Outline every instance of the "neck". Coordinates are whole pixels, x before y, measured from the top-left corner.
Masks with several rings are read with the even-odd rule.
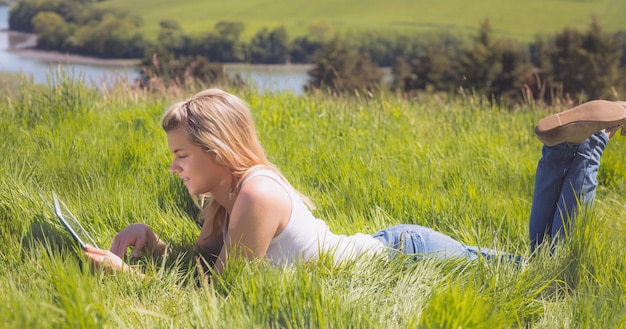
[[[230,178],[223,181],[222,186],[216,193],[212,193],[213,198],[223,207],[225,208],[228,213],[231,213],[237,196],[237,194],[233,193],[234,189],[233,186],[234,184],[232,176]]]
[[[213,197],[217,203],[218,203],[223,207],[226,209],[227,213],[231,213],[236,199],[236,195],[232,195],[232,197],[230,193],[225,193],[225,195],[214,195]]]

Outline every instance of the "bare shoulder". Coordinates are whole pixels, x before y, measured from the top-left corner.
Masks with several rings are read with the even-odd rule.
[[[238,197],[238,201],[255,204],[264,203],[271,205],[278,206],[283,204],[291,206],[291,200],[288,193],[283,185],[282,185],[274,179],[267,176],[260,175],[250,178],[242,187]]]
[[[234,228],[241,229],[243,233],[251,235],[253,230],[255,234],[263,234],[267,229],[267,237],[270,239],[282,231],[289,221],[292,210],[292,202],[288,192],[282,185],[272,178],[265,176],[255,176],[247,181],[243,186],[240,191],[232,211],[231,222],[229,228]]]

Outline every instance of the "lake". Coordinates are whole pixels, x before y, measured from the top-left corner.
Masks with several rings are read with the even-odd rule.
[[[28,35],[19,33],[12,33],[8,31],[9,6],[0,6],[0,72],[22,73],[30,77],[37,83],[49,83],[56,75],[60,67],[68,74],[75,79],[81,79],[88,85],[100,85],[104,82],[110,81],[121,76],[126,78],[130,84],[140,76],[138,70],[132,66],[122,65],[117,61],[106,61],[95,64],[89,64],[73,62],[68,59],[62,61],[42,58],[44,53],[12,51],[9,49],[17,47],[30,39]],[[300,95],[308,79],[307,70],[309,66],[297,65],[256,65],[234,64],[225,66],[226,72],[231,76],[238,74],[243,78],[246,83],[256,86],[259,91],[273,91],[277,92],[290,91]]]

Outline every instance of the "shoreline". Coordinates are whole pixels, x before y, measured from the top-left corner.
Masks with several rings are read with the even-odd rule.
[[[47,50],[37,50],[26,48],[20,49],[12,48],[6,51],[20,57],[32,59],[59,64],[85,64],[99,66],[135,66],[139,65],[140,61],[139,59],[108,59],[78,55],[73,55],[69,53],[65,53]]]
[[[36,50],[28,48],[16,49],[18,48],[12,48],[6,50],[20,57],[44,61],[59,64],[84,64],[100,66],[119,67],[137,67],[140,63],[141,59],[105,59],[52,51],[40,50]],[[311,69],[314,65],[310,64],[260,64],[238,63],[222,63],[224,70],[243,70],[252,68],[267,71],[290,71],[305,72]]]
[[[7,51],[20,57],[43,61],[58,64],[82,64],[106,67],[113,67],[138,68],[140,61],[139,59],[104,59],[78,55],[66,54],[59,52],[28,49],[7,49]],[[250,69],[266,71],[286,71],[305,72],[311,69],[314,65],[310,64],[259,64],[237,63],[222,63],[225,71],[233,70],[240,71]]]
[[[138,66],[141,60],[137,59],[104,59],[79,55],[75,55],[68,53],[64,53],[52,51],[36,50],[27,48],[21,49],[11,48],[6,51],[20,57],[58,64],[85,64],[97,66],[112,67],[123,67]]]
[[[12,46],[10,45],[5,51],[13,54],[19,57],[57,64],[63,65],[67,64],[90,65],[103,67],[124,68],[135,68],[139,70],[139,66],[141,59],[134,58],[124,59],[109,59],[59,52],[60,51],[42,50],[36,49],[37,37],[35,34],[17,31],[7,30],[0,29],[0,33],[5,33],[10,37],[19,38],[20,42]],[[238,72],[251,70],[256,71],[273,72],[271,71],[305,73],[313,68],[314,64],[287,63],[283,64],[261,64],[239,63],[222,63],[225,72],[232,71]],[[390,68],[384,67],[379,68],[386,74],[390,73]]]
[[[6,33],[11,37],[21,38],[24,40],[13,46],[9,46],[5,51],[13,54],[19,57],[57,64],[66,65],[76,64],[81,65],[90,65],[103,67],[124,68],[134,68],[138,69],[142,59],[133,58],[127,59],[109,59],[79,55],[48,50],[39,50],[34,48],[37,41],[37,36],[33,34],[23,32],[7,30],[0,30],[0,33]],[[315,64],[284,63],[286,64],[261,64],[239,63],[222,63],[225,72],[232,71],[245,71],[252,70],[270,72],[274,71],[285,72],[307,72],[313,68]],[[384,67],[380,67],[385,74],[390,74],[390,68]]]
[[[232,70],[244,70],[252,68],[253,69],[267,71],[285,71],[306,72],[315,66],[312,64],[295,64],[291,63],[279,64],[261,64],[239,63],[222,63],[225,71]]]
[[[106,59],[53,51],[45,50],[39,50],[34,48],[37,42],[37,36],[33,34],[18,31],[2,30],[0,33],[7,33],[10,38],[13,37],[22,39],[21,42],[7,48],[6,52],[14,54],[19,57],[59,64],[85,64],[97,66],[112,67],[123,67],[136,66],[140,63],[140,59]]]
[[[107,59],[47,50],[40,50],[33,48],[36,44],[36,35],[24,32],[5,30],[0,30],[0,33],[6,33],[11,37],[23,38],[24,40],[16,45],[8,48],[6,51],[20,57],[58,64],[81,64],[108,67],[138,67],[142,59]],[[222,63],[225,71],[233,70],[237,71],[249,69],[253,69],[267,71],[287,71],[306,72],[312,68],[314,64],[294,64],[290,63],[282,64],[260,64],[238,63]]]
[[[26,49],[8,49],[7,51],[20,57],[44,61],[57,64],[83,64],[107,67],[138,67],[140,63],[140,59],[104,59],[78,55],[66,54],[60,52]],[[311,69],[314,65],[310,64],[258,64],[236,63],[222,63],[225,71],[234,70],[238,71],[241,70],[251,69],[267,71],[288,71],[305,72]]]

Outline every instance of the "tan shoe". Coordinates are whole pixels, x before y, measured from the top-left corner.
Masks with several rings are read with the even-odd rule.
[[[581,143],[591,135],[601,130],[609,128],[615,130],[626,123],[626,102],[615,102],[603,100],[595,100],[587,102],[568,110],[548,116],[540,120],[535,128],[535,134],[545,145],[552,146],[565,142],[576,143]]]

